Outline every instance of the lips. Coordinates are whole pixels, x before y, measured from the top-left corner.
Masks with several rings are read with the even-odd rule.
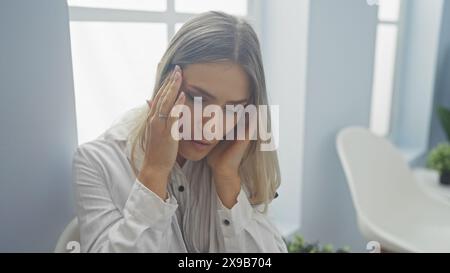
[[[192,140],[193,142],[204,145],[209,145],[212,143],[207,142],[209,141],[197,140]]]
[[[192,145],[197,149],[200,150],[204,150],[208,148],[208,147],[212,144],[206,141],[198,140],[191,140]]]

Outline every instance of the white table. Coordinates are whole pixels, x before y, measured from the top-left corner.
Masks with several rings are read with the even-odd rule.
[[[421,168],[417,168],[413,170],[415,178],[416,176],[416,181],[421,189],[425,192],[430,195],[434,198],[440,199],[446,202],[450,203],[450,186],[446,186],[439,183],[439,172],[429,169]]]

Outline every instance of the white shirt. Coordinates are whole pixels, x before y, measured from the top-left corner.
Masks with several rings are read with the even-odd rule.
[[[286,246],[279,232],[265,214],[261,213],[261,206],[252,206],[249,201],[247,191],[242,186],[235,205],[230,209],[224,207],[217,195],[207,164],[202,160],[196,162],[187,160],[182,168],[176,163],[171,173],[168,185],[169,198],[165,201],[141,183],[134,174],[130,162],[131,142],[128,138],[133,119],[138,112],[145,110],[146,104],[126,113],[121,120],[96,139],[78,147],[74,155],[73,164],[73,173],[77,214],[80,226],[81,252],[287,252]],[[138,153],[138,167],[142,161],[143,153]]]

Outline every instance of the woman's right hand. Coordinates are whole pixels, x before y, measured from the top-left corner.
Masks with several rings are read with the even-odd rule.
[[[178,117],[173,117],[169,114],[174,106],[184,104],[185,100],[185,95],[182,91],[178,97],[178,93],[182,80],[182,75],[180,67],[176,66],[172,72],[165,80],[152,102],[146,101],[149,105],[150,109],[148,120],[146,144],[146,152],[141,170],[137,179],[164,200],[167,199],[167,189],[168,177],[177,157],[178,147],[178,142],[171,134],[171,129],[173,125],[178,119]]]

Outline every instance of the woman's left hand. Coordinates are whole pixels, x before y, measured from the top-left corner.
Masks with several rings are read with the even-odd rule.
[[[239,174],[239,167],[250,141],[248,130],[250,126],[246,126],[246,135],[245,140],[222,140],[210,153],[207,158],[207,162],[211,169],[214,178],[216,190],[224,206],[231,208],[237,201],[237,197],[241,188],[241,182]]]

